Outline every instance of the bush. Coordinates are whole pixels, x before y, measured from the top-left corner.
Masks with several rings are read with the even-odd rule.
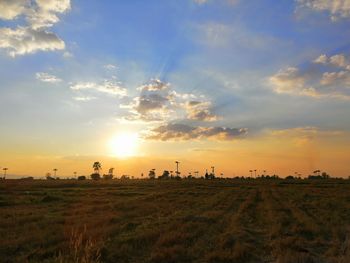
[[[101,177],[99,173],[94,173],[92,174],[91,175],[91,179],[94,180],[99,180]]]

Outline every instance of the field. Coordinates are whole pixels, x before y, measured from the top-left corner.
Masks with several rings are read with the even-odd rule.
[[[0,262],[202,262],[265,262],[288,263],[330,262],[345,263],[350,262],[350,180],[201,180],[197,179],[180,181],[140,180],[87,181],[83,182],[71,180],[47,181],[31,181],[9,180],[0,182]]]

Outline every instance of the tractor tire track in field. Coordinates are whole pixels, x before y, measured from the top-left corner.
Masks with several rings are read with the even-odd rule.
[[[240,205],[236,212],[230,215],[230,217],[227,221],[227,225],[223,232],[218,236],[217,241],[219,249],[217,248],[208,258],[208,262],[264,262],[259,259],[266,257],[265,249],[264,249],[266,242],[267,235],[266,230],[266,216],[263,207],[263,202],[261,192],[258,188],[253,187],[247,191],[249,191],[249,193],[245,200]]]
[[[207,199],[204,206],[195,206],[187,213],[180,216],[173,224],[162,230],[162,234],[159,238],[152,250],[151,262],[167,262],[172,261],[171,258],[163,258],[164,252],[180,244],[186,244],[187,250],[186,254],[180,259],[185,260],[186,258],[192,262],[196,262],[201,259],[189,255],[197,254],[202,255],[208,253],[208,251],[214,250],[217,244],[216,243],[215,237],[221,233],[225,225],[226,221],[234,211],[238,209],[240,204],[245,199],[241,197],[247,194],[241,191],[237,191],[237,189],[226,189],[213,195],[210,194]],[[183,233],[180,240],[178,233]]]
[[[318,255],[318,253],[312,249],[310,244],[313,234],[318,230],[313,226],[311,218],[291,204],[289,199],[283,199],[282,194],[277,191],[275,186],[264,190],[263,194],[266,201],[266,206],[270,223],[270,240],[271,262],[284,262],[288,263],[301,262],[317,262],[321,263],[324,262]]]

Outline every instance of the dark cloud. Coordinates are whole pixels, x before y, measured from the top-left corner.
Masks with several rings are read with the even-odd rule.
[[[152,130],[150,135],[146,137],[147,139],[156,140],[168,141],[169,140],[185,140],[200,139],[204,139],[229,140],[233,140],[243,136],[247,133],[247,128],[237,128],[215,127],[195,127],[184,124],[174,123],[160,126]]]

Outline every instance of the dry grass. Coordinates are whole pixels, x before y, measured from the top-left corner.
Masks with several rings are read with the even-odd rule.
[[[0,262],[58,262],[62,263],[123,262],[219,262],[256,263],[260,262],[273,263],[350,263],[350,182],[333,180],[317,181],[297,181],[288,183],[280,180],[261,181],[235,180],[186,180],[180,181],[116,180],[108,182],[60,181],[1,181],[0,189]]]

